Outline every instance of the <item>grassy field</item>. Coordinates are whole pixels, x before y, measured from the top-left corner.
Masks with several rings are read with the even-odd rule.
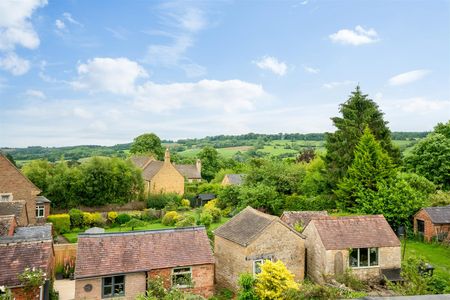
[[[411,240],[407,240],[406,247],[405,259],[409,257],[423,257],[424,259],[435,267],[435,273],[443,276],[450,279],[450,247],[438,244],[432,243],[427,243]]]
[[[160,223],[155,223],[153,224],[148,224],[142,227],[136,227],[135,230],[152,230],[167,229],[174,228],[174,226],[166,226]],[[71,243],[76,243],[78,238],[78,235],[84,231],[79,231],[81,232],[72,232],[63,234],[64,237]],[[109,228],[105,229],[105,232],[127,232],[131,231],[131,227],[112,227],[114,228]],[[213,230],[217,228],[225,223],[230,219],[228,218],[222,217],[221,221],[218,223],[211,224],[210,229]]]

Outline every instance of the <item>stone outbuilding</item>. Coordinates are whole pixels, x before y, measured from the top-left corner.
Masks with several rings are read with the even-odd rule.
[[[201,160],[197,159],[195,164],[174,164],[175,168],[185,177],[186,181],[190,183],[195,182],[200,182],[202,181],[201,170]]]
[[[424,236],[422,237],[427,241],[431,241],[434,237],[439,241],[450,239],[450,205],[448,206],[440,206],[423,208],[419,212],[415,214],[414,219],[414,233]]]
[[[164,161],[158,161],[150,156],[134,156],[129,160],[136,166],[142,169],[142,175],[145,185],[145,194],[175,193],[180,195],[184,195],[185,180],[184,176],[180,172],[171,162],[170,157],[170,153],[168,149],[166,149]]]
[[[226,174],[223,179],[221,183],[222,186],[235,185],[239,186],[240,184],[241,186],[244,180],[244,174]]]
[[[399,274],[401,266],[401,251],[400,242],[383,215],[370,215],[368,216],[328,217],[312,219],[302,233],[306,236],[307,276],[319,283],[323,283],[326,276],[336,276],[344,273],[349,267],[355,275],[363,280],[382,280],[382,274]]]
[[[214,248],[214,252],[216,264],[216,282],[218,286],[227,288],[237,291],[237,281],[240,274],[246,272],[257,274],[260,272],[260,265],[266,260],[270,260],[274,261],[281,260],[294,275],[296,280],[303,280],[305,267],[305,243],[304,236],[289,226],[278,217],[266,214],[254,209],[251,207],[247,207],[226,223],[214,231],[215,239]]]
[[[0,208],[0,214],[11,214],[2,210],[9,210],[14,206],[17,211],[23,205],[17,202],[19,201],[24,203],[25,210],[20,210],[20,216],[17,216],[18,220],[20,226],[25,226],[29,224],[44,224],[50,212],[50,201],[42,196],[38,196],[41,191],[15,166],[2,154],[0,152],[0,202],[11,202],[12,205],[5,205]]]
[[[204,227],[185,228],[147,231],[139,231],[92,234],[83,233],[78,236],[77,262],[75,269],[75,299],[101,299],[105,298],[124,299],[135,299],[137,295],[145,293],[148,279],[159,275],[163,280],[166,288],[174,287],[206,297],[212,296],[214,291],[214,260],[208,237]]]
[[[295,229],[302,228],[301,232],[306,227],[313,218],[318,218],[323,217],[328,215],[327,211],[284,211],[280,218],[283,221]]]

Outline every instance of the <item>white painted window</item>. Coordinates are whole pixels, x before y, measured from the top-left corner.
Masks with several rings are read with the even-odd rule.
[[[4,202],[11,201],[13,200],[13,196],[12,193],[1,193],[0,196],[0,201]]]
[[[45,214],[45,206],[41,204],[37,204],[39,205],[36,205],[36,218],[43,218]]]
[[[351,249],[349,255],[349,266],[353,268],[370,267],[378,266],[379,264],[379,259],[378,248],[354,248],[356,249]]]
[[[179,268],[174,268],[172,271],[172,285],[173,287],[182,288],[187,288],[192,286],[192,268],[190,267],[183,267]]]
[[[261,265],[267,260],[272,261],[272,259],[271,258],[268,258],[264,259],[257,259],[253,260],[253,275],[257,275],[257,274],[261,273]]]

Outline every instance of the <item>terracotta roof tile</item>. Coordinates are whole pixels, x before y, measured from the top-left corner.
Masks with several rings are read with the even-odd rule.
[[[332,250],[354,248],[381,247],[400,247],[400,242],[392,229],[385,219],[383,215],[370,215],[366,216],[334,217],[327,217],[312,219],[308,226],[314,224],[319,234],[325,249]]]
[[[204,227],[192,227],[166,230],[138,231],[122,233],[88,234],[80,234],[78,238],[78,250],[75,277],[80,278],[113,274],[146,271],[155,269],[206,264],[213,264],[214,260],[208,237]]]
[[[0,237],[3,236],[7,236],[9,235],[11,230],[13,230],[12,227],[14,227],[15,221],[15,215],[4,215],[0,216]]]

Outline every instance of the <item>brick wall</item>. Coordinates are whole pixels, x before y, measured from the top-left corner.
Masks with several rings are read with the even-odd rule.
[[[194,287],[192,288],[182,289],[182,290],[208,298],[213,296],[214,290],[214,264],[207,264],[205,265],[192,266],[192,279]],[[148,278],[154,278],[159,276],[164,279],[164,284],[166,288],[170,288],[172,285],[171,278],[172,272],[172,268],[168,268],[164,269],[153,270],[148,273]]]
[[[148,187],[147,188],[150,193],[176,193],[180,195],[184,194],[184,189],[185,179],[176,169],[170,162],[165,162],[157,174],[153,177],[149,184],[147,183]]]
[[[416,221],[420,220],[424,221],[424,239],[427,241],[431,241],[438,233],[445,232],[449,232],[450,234],[450,224],[446,224],[442,225],[438,224],[433,224],[430,217],[429,216],[424,209],[421,209],[414,217],[414,231],[417,235],[418,231],[418,222]]]
[[[39,189],[32,184],[25,176],[2,155],[0,155],[0,193],[13,193],[13,200],[22,200],[26,201],[26,207],[28,215],[28,219],[30,224],[36,224],[35,211],[35,200],[36,196],[40,193]]]
[[[79,279],[75,280],[75,299],[96,300],[102,299],[102,279],[100,276],[99,278]],[[146,290],[146,276],[144,272],[139,273],[133,273],[125,274],[125,296],[121,297],[114,297],[114,299],[120,299],[133,300],[140,294],[144,293]],[[84,287],[88,284],[92,284],[92,290],[89,292],[85,292]]]

